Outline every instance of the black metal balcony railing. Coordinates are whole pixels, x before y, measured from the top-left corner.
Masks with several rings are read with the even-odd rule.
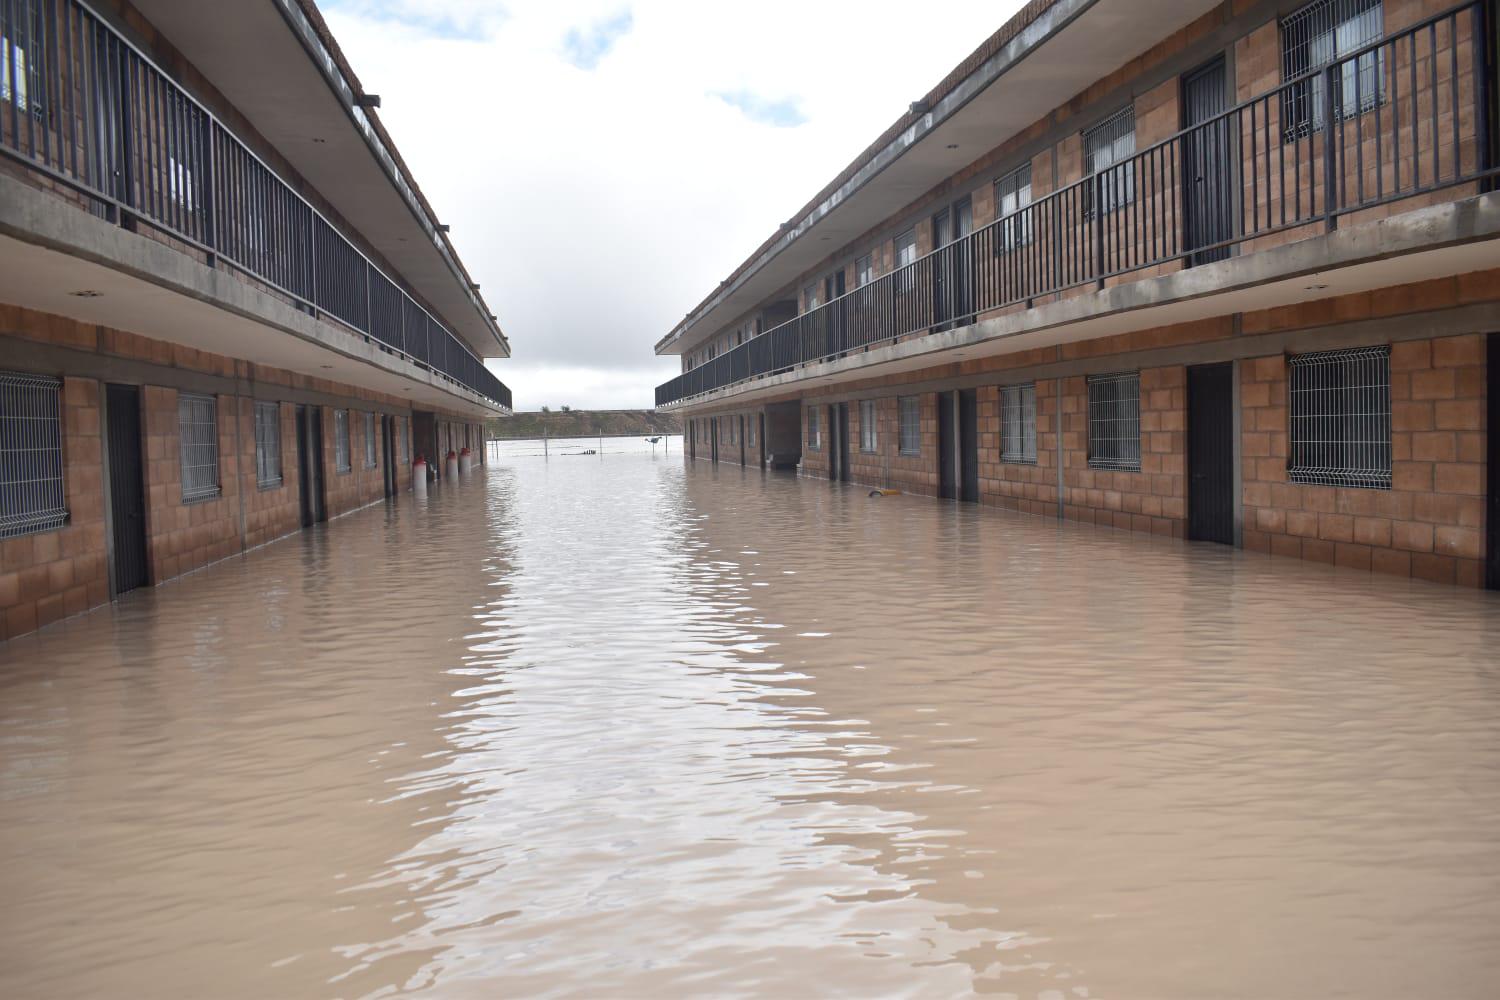
[[[79,0],[0,0],[0,34],[5,56],[0,87],[0,151],[86,197],[92,210],[123,225],[148,225],[282,292],[310,314],[333,316],[380,346],[507,408],[511,406],[511,391],[458,339],[363,254],[224,125]]]
[[[655,404],[663,406],[756,378],[784,373],[893,340],[951,328],[990,312],[1163,265],[1193,266],[1255,248],[1254,240],[1318,224],[1330,230],[1341,216],[1438,190],[1487,180],[1496,173],[1488,152],[1491,73],[1486,50],[1490,0],[1479,0],[1436,15],[1177,133],[1094,176],[1083,178],[916,261],[778,326],[658,387]]]

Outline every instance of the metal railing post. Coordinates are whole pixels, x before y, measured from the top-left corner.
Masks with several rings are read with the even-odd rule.
[[[1324,68],[1321,72],[1324,81],[1323,108],[1324,172],[1324,204],[1325,228],[1332,232],[1337,226],[1337,207],[1340,200],[1335,196],[1337,181],[1337,164],[1334,144],[1335,114],[1335,103],[1333,90],[1334,70],[1338,64],[1334,63]]]

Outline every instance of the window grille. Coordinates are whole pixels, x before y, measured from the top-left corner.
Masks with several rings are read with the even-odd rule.
[[[348,473],[351,469],[351,455],[349,417],[349,410],[339,409],[334,411],[335,464],[337,473]]]
[[[902,455],[920,455],[921,436],[920,431],[920,397],[916,396],[899,397],[899,450]]]
[[[1317,0],[1280,21],[1283,80],[1289,81],[1324,67],[1383,37],[1383,8],[1381,0]],[[1385,76],[1385,51],[1384,46],[1341,65],[1331,78],[1335,91],[1331,96],[1334,116],[1340,122],[1372,109],[1382,101]],[[1325,89],[1329,76],[1321,73],[1292,86],[1284,93],[1282,119],[1288,139],[1304,136],[1323,129],[1330,98]]]
[[[34,117],[41,117],[46,93],[42,62],[42,45],[46,35],[46,21],[42,4],[36,0],[22,0],[8,11],[0,35],[0,100],[13,104],[17,111],[30,111]]]
[[[1136,130],[1134,108],[1129,106],[1083,133],[1083,137],[1087,172],[1094,177],[1095,195],[1092,203],[1101,211],[1107,213],[1134,201],[1135,194],[1134,166],[1132,159],[1136,149],[1135,134]]]
[[[894,246],[895,252],[894,266],[898,272],[896,282],[896,292],[901,293],[910,291],[914,286],[915,279],[913,265],[917,258],[917,246],[915,230],[908,230],[896,238]]]
[[[217,497],[220,493],[218,466],[217,403],[215,396],[187,393],[179,393],[180,466],[183,503],[194,502]]]
[[[1390,490],[1392,482],[1390,371],[1390,347],[1377,347],[1314,353],[1289,358],[1290,459],[1288,473],[1292,482]]]
[[[752,414],[747,419],[746,428],[747,426],[747,444],[753,448],[756,444],[756,424],[757,422],[756,415]]]
[[[1008,250],[1032,242],[1032,225],[1031,212],[1023,212],[1032,202],[1032,164],[1027,163],[997,180],[995,184],[996,218],[1002,220],[996,250]]]
[[[804,291],[805,312],[810,312],[818,308],[821,304],[818,289],[818,285],[815,283],[806,287]]]
[[[376,425],[375,414],[368,412],[363,415],[364,421],[364,439],[365,459],[364,463],[366,468],[375,468],[377,463]],[[468,428],[465,427],[465,441],[467,446],[468,434]]]
[[[862,287],[871,283],[874,279],[873,259],[871,255],[866,255],[857,259],[855,266],[855,287]]]
[[[263,488],[278,486],[282,481],[281,442],[279,420],[279,404],[275,402],[256,402],[254,411],[257,485]]]
[[[0,373],[0,539],[56,529],[68,521],[64,491],[60,404],[61,380],[18,373]]]
[[[1140,426],[1139,373],[1117,373],[1088,377],[1089,466],[1093,468],[1129,471],[1140,471]]]
[[[403,418],[402,423],[402,442],[403,448],[402,453],[404,463],[409,465],[412,461],[412,447],[410,418]]]
[[[860,443],[861,451],[867,453],[873,453],[877,451],[878,438],[877,433],[877,409],[875,400],[864,400],[859,403],[860,427]]]
[[[815,407],[808,407],[807,412],[807,443],[810,450],[821,450],[821,431],[819,410]]]
[[[1000,389],[1001,419],[1001,462],[1020,464],[1035,464],[1037,460],[1035,383],[1005,386]]]

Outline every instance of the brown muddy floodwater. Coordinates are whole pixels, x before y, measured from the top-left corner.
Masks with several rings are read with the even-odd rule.
[[[345,518],[0,648],[0,990],[3,998],[598,997],[755,996],[1113,998],[1476,998],[1500,995],[1500,600],[1486,595],[910,498],[870,499],[859,488],[684,462],[673,454],[507,458],[474,480]]]

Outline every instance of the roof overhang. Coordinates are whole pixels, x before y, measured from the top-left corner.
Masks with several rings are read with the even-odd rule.
[[[1168,5],[1150,0],[1057,0],[979,67],[958,82],[891,141],[855,165],[851,177],[784,227],[782,232],[656,345],[657,354],[684,354],[769,299],[831,254],[902,210],[931,189],[1059,107],[1105,75],[1219,5],[1220,0],[1176,0]]]
[[[375,116],[355,104],[360,91],[316,14],[304,0],[133,0],[135,6],[280,154],[393,268],[408,285],[434,308],[443,322],[481,357],[509,357],[508,342]]]

